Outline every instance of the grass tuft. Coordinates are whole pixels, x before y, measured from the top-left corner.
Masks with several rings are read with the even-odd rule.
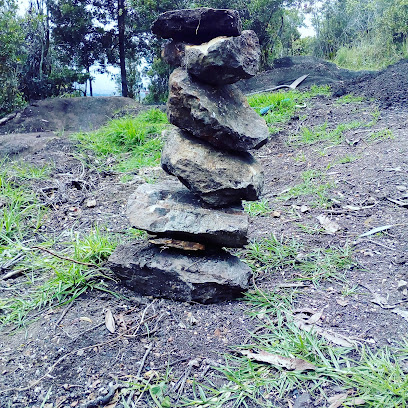
[[[243,204],[245,212],[252,217],[261,216],[265,216],[269,214],[273,211],[269,204],[268,200],[264,199],[257,201],[244,201]]]
[[[323,86],[317,86],[313,85],[308,91],[300,91],[296,90],[275,92],[271,93],[261,93],[254,95],[248,97],[248,103],[259,113],[263,108],[270,107],[270,109],[264,117],[272,133],[279,131],[282,126],[289,121],[294,114],[301,109],[304,103],[311,98],[320,95],[330,95],[330,87],[325,85]]]
[[[166,114],[157,109],[152,109],[133,117],[129,116],[112,120],[100,129],[94,132],[76,134],[73,136],[80,144],[81,150],[93,151],[96,155],[98,160],[105,163],[109,157],[113,156],[116,170],[123,172],[131,171],[148,166],[155,166],[159,164],[161,151],[163,143],[161,136],[161,132],[165,129],[168,124]]]
[[[333,188],[333,183],[328,182],[324,182],[324,176],[321,172],[314,170],[307,170],[301,174],[302,181],[303,182],[292,187],[277,197],[278,200],[287,200],[303,196],[308,196],[313,197],[313,201],[309,204],[314,207],[322,207],[327,208],[330,204],[329,198],[327,194],[329,189]]]

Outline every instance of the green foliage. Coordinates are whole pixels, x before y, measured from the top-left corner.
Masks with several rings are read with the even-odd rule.
[[[0,118],[10,112],[23,106],[24,102],[19,87],[19,80],[18,75],[22,60],[22,49],[24,38],[24,33],[21,24],[21,18],[16,16],[17,5],[13,0],[0,1]]]
[[[2,204],[0,210],[0,250],[3,245],[7,247],[10,243],[25,240],[30,230],[36,230],[41,226],[42,220],[46,210],[38,201],[37,197],[30,189],[23,185],[22,180],[30,177],[25,173],[20,173],[3,161],[2,163],[2,170],[0,173],[0,201]],[[38,170],[34,178],[38,176],[43,170]]]
[[[114,119],[97,131],[88,133],[80,133],[72,136],[80,142],[81,149],[91,150],[96,153],[100,161],[106,161],[107,157],[114,156],[117,163],[116,168],[120,171],[129,171],[143,167],[157,165],[159,161],[163,142],[160,135],[162,130],[168,125],[166,114],[156,109],[152,109],[141,113],[136,117],[126,117]]]
[[[209,380],[194,384],[194,396],[184,406],[202,406],[216,408],[228,406],[248,406],[271,407],[274,398],[280,401],[288,399],[293,391],[307,389],[312,396],[324,404],[328,398],[326,390],[335,387],[342,389],[345,394],[343,406],[355,406],[358,401],[365,406],[391,408],[407,406],[408,400],[407,384],[408,378],[404,367],[408,361],[408,353],[405,345],[393,350],[387,347],[374,352],[363,346],[353,348],[333,345],[313,330],[309,332],[301,329],[294,318],[290,293],[278,292],[264,292],[256,290],[246,296],[251,307],[250,314],[258,322],[257,329],[253,332],[249,343],[238,347],[234,356],[228,354],[225,364],[218,369],[224,380],[223,385],[218,387]],[[247,350],[262,351],[270,355],[304,360],[315,365],[315,370],[289,370],[271,364],[261,363],[239,355],[242,349]]]
[[[300,91],[296,90],[275,92],[271,93],[259,93],[248,97],[248,103],[259,113],[263,108],[270,107],[270,109],[264,117],[270,129],[270,132],[276,132],[279,128],[279,127],[288,122],[291,118],[303,105],[308,99],[320,95],[330,95],[330,87],[326,85],[322,86],[317,86],[313,85],[308,91]]]
[[[314,44],[314,51],[315,55],[334,60],[338,65],[351,69],[381,69],[407,56],[408,18],[408,5],[405,0],[377,0],[373,1],[363,0],[334,0],[325,2],[319,14],[315,16],[314,24],[317,34]]]
[[[16,266],[24,271],[27,277],[34,277],[25,284],[31,285],[31,290],[25,295],[17,294],[8,298],[0,299],[0,325],[14,324],[18,327],[26,324],[31,312],[52,305],[61,305],[71,302],[88,290],[96,289],[107,290],[103,282],[107,277],[100,268],[101,265],[113,251],[119,242],[118,238],[99,229],[95,228],[86,235],[72,237],[72,241],[66,243],[64,250],[58,254],[67,259],[62,259],[49,255],[44,256],[44,252],[38,248],[20,247],[24,254],[24,259]],[[52,242],[43,244],[46,248],[52,245]]]
[[[393,139],[394,137],[392,130],[385,128],[386,129],[381,129],[375,132],[370,133],[368,136],[368,141],[374,142],[377,141],[385,140],[389,139]]]
[[[260,216],[264,216],[270,214],[272,211],[272,207],[271,209],[269,202],[265,199],[261,199],[263,200],[255,201],[244,201],[243,203],[244,209],[246,213],[253,217]]]
[[[309,280],[316,284],[323,279],[343,279],[342,274],[354,266],[354,261],[352,260],[350,247],[346,246],[342,248],[328,248],[324,249],[320,248],[306,249],[302,244],[295,240],[278,239],[273,234],[271,237],[253,241],[247,247],[244,253],[244,259],[252,268],[256,272],[271,272],[290,269],[300,272],[296,274],[303,280]]]
[[[327,193],[333,186],[333,184],[329,182],[324,182],[325,178],[322,173],[314,170],[306,170],[301,175],[302,182],[288,189],[277,197],[278,200],[287,200],[303,196],[310,196],[313,200],[310,205],[317,207],[321,207],[328,208],[330,201]]]

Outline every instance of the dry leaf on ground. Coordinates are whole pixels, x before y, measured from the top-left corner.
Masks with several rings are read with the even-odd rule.
[[[353,341],[345,336],[332,332],[314,324],[313,325],[308,323],[308,320],[304,320],[299,316],[294,316],[294,322],[297,327],[308,332],[314,331],[316,333],[335,344],[345,347],[352,347],[355,345]]]
[[[105,315],[105,325],[108,330],[110,333],[114,333],[115,331],[115,323],[113,315],[110,309],[107,309]]]
[[[248,350],[241,350],[241,355],[242,354],[250,359],[255,361],[267,363],[272,365],[288,369],[289,370],[303,371],[308,370],[315,370],[316,366],[311,363],[304,360],[298,358],[294,358],[286,357],[275,354],[269,353],[264,351],[260,351],[257,353],[252,352]]]
[[[317,217],[317,218],[319,222],[324,229],[328,234],[334,234],[341,229],[340,225],[338,224],[334,221],[330,220],[326,215],[322,214]]]

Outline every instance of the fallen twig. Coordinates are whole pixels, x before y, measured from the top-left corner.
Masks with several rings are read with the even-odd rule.
[[[55,330],[56,330],[58,326],[61,322],[67,313],[72,307],[74,303],[75,302],[71,302],[65,309],[62,313],[61,315],[55,324],[54,329]]]
[[[20,275],[24,272],[28,270],[26,269],[21,269],[17,270],[11,271],[0,278],[0,280],[5,280],[16,277]]]
[[[136,375],[137,378],[140,378],[141,373],[145,364],[147,357],[151,350],[152,350],[153,344],[151,343],[148,347],[140,363],[140,366]]]
[[[95,264],[78,261],[74,259],[60,255],[46,248],[38,246],[34,246],[30,248],[32,249],[36,249],[41,250],[50,254],[53,256],[63,260],[65,260],[78,264],[86,266],[94,267],[99,268],[99,266]]]

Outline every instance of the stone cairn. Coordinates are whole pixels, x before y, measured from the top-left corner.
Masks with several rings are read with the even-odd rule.
[[[269,132],[265,121],[250,108],[245,97],[234,83],[241,79],[253,77],[258,69],[260,54],[258,38],[253,31],[242,31],[241,22],[237,11],[206,8],[167,11],[153,23],[152,32],[160,37],[173,40],[163,48],[163,55],[167,62],[176,67],[169,79],[169,97],[167,107],[169,121],[175,126],[164,132],[165,143],[162,153],[161,165],[164,170],[179,179],[152,184],[141,184],[128,201],[127,214],[132,226],[156,236],[149,244],[127,244],[118,248],[110,259],[110,267],[123,281],[125,285],[144,295],[205,303],[211,303],[234,298],[247,289],[251,273],[250,268],[222,247],[241,248],[247,243],[248,219],[242,208],[242,200],[258,200],[263,186],[263,172],[261,166],[248,151],[266,144]]]

